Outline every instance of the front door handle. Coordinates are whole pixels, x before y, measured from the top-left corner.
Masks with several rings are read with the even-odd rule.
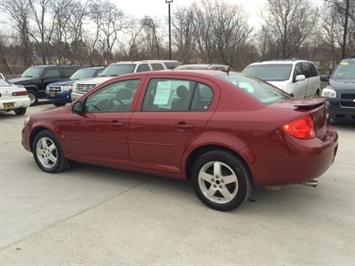
[[[116,121],[118,120],[114,120],[108,124],[112,127],[120,127],[124,126],[124,123],[122,122]]]
[[[195,127],[193,124],[179,123],[175,125],[176,128],[181,129],[191,129]]]

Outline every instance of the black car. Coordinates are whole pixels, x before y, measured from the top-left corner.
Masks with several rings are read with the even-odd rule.
[[[37,66],[33,66],[29,67],[26,71],[22,73],[20,77],[8,80],[8,82],[18,85],[23,85],[27,90],[31,101],[31,105],[36,105],[39,99],[45,98],[46,88],[47,85],[54,82],[70,80],[69,79],[70,76],[79,69],[84,67],[88,67],[91,65],[41,65]]]
[[[334,121],[355,121],[355,56],[353,57],[341,60],[334,70],[330,76],[322,76],[320,80],[328,82],[328,84],[322,91],[322,96],[328,97],[330,104],[330,119]]]

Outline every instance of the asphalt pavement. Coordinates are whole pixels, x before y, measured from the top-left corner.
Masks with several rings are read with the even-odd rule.
[[[334,124],[340,136],[338,154],[332,167],[321,177],[316,188],[297,185],[284,186],[281,191],[273,191],[262,188],[254,189],[248,201],[238,209],[227,213],[215,211],[204,206],[194,194],[190,183],[181,181],[82,164],[76,164],[68,171],[58,174],[46,174],[37,167],[31,153],[24,150],[21,144],[21,131],[24,119],[28,115],[54,106],[43,102],[37,106],[29,108],[25,116],[17,116],[13,113],[0,113],[0,265],[200,265],[355,265],[355,124]]]

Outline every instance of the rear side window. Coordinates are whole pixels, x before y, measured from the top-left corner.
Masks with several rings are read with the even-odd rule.
[[[68,67],[70,68],[64,67],[66,68],[62,68],[63,73],[63,77],[66,78],[70,77],[70,76],[76,72],[76,69],[72,68]]]
[[[149,83],[143,102],[142,111],[152,111],[156,112],[163,111],[172,111],[176,112],[185,111],[207,111],[213,99],[213,90],[208,86],[198,82],[179,79],[152,79]]]

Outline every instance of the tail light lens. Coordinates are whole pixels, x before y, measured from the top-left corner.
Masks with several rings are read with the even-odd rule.
[[[21,96],[28,95],[28,92],[26,91],[22,91],[18,92],[14,92],[13,91],[12,96]]]
[[[301,118],[290,122],[283,125],[282,128],[283,130],[294,137],[301,139],[311,139],[316,137],[316,132],[315,128],[314,123],[310,115]]]

